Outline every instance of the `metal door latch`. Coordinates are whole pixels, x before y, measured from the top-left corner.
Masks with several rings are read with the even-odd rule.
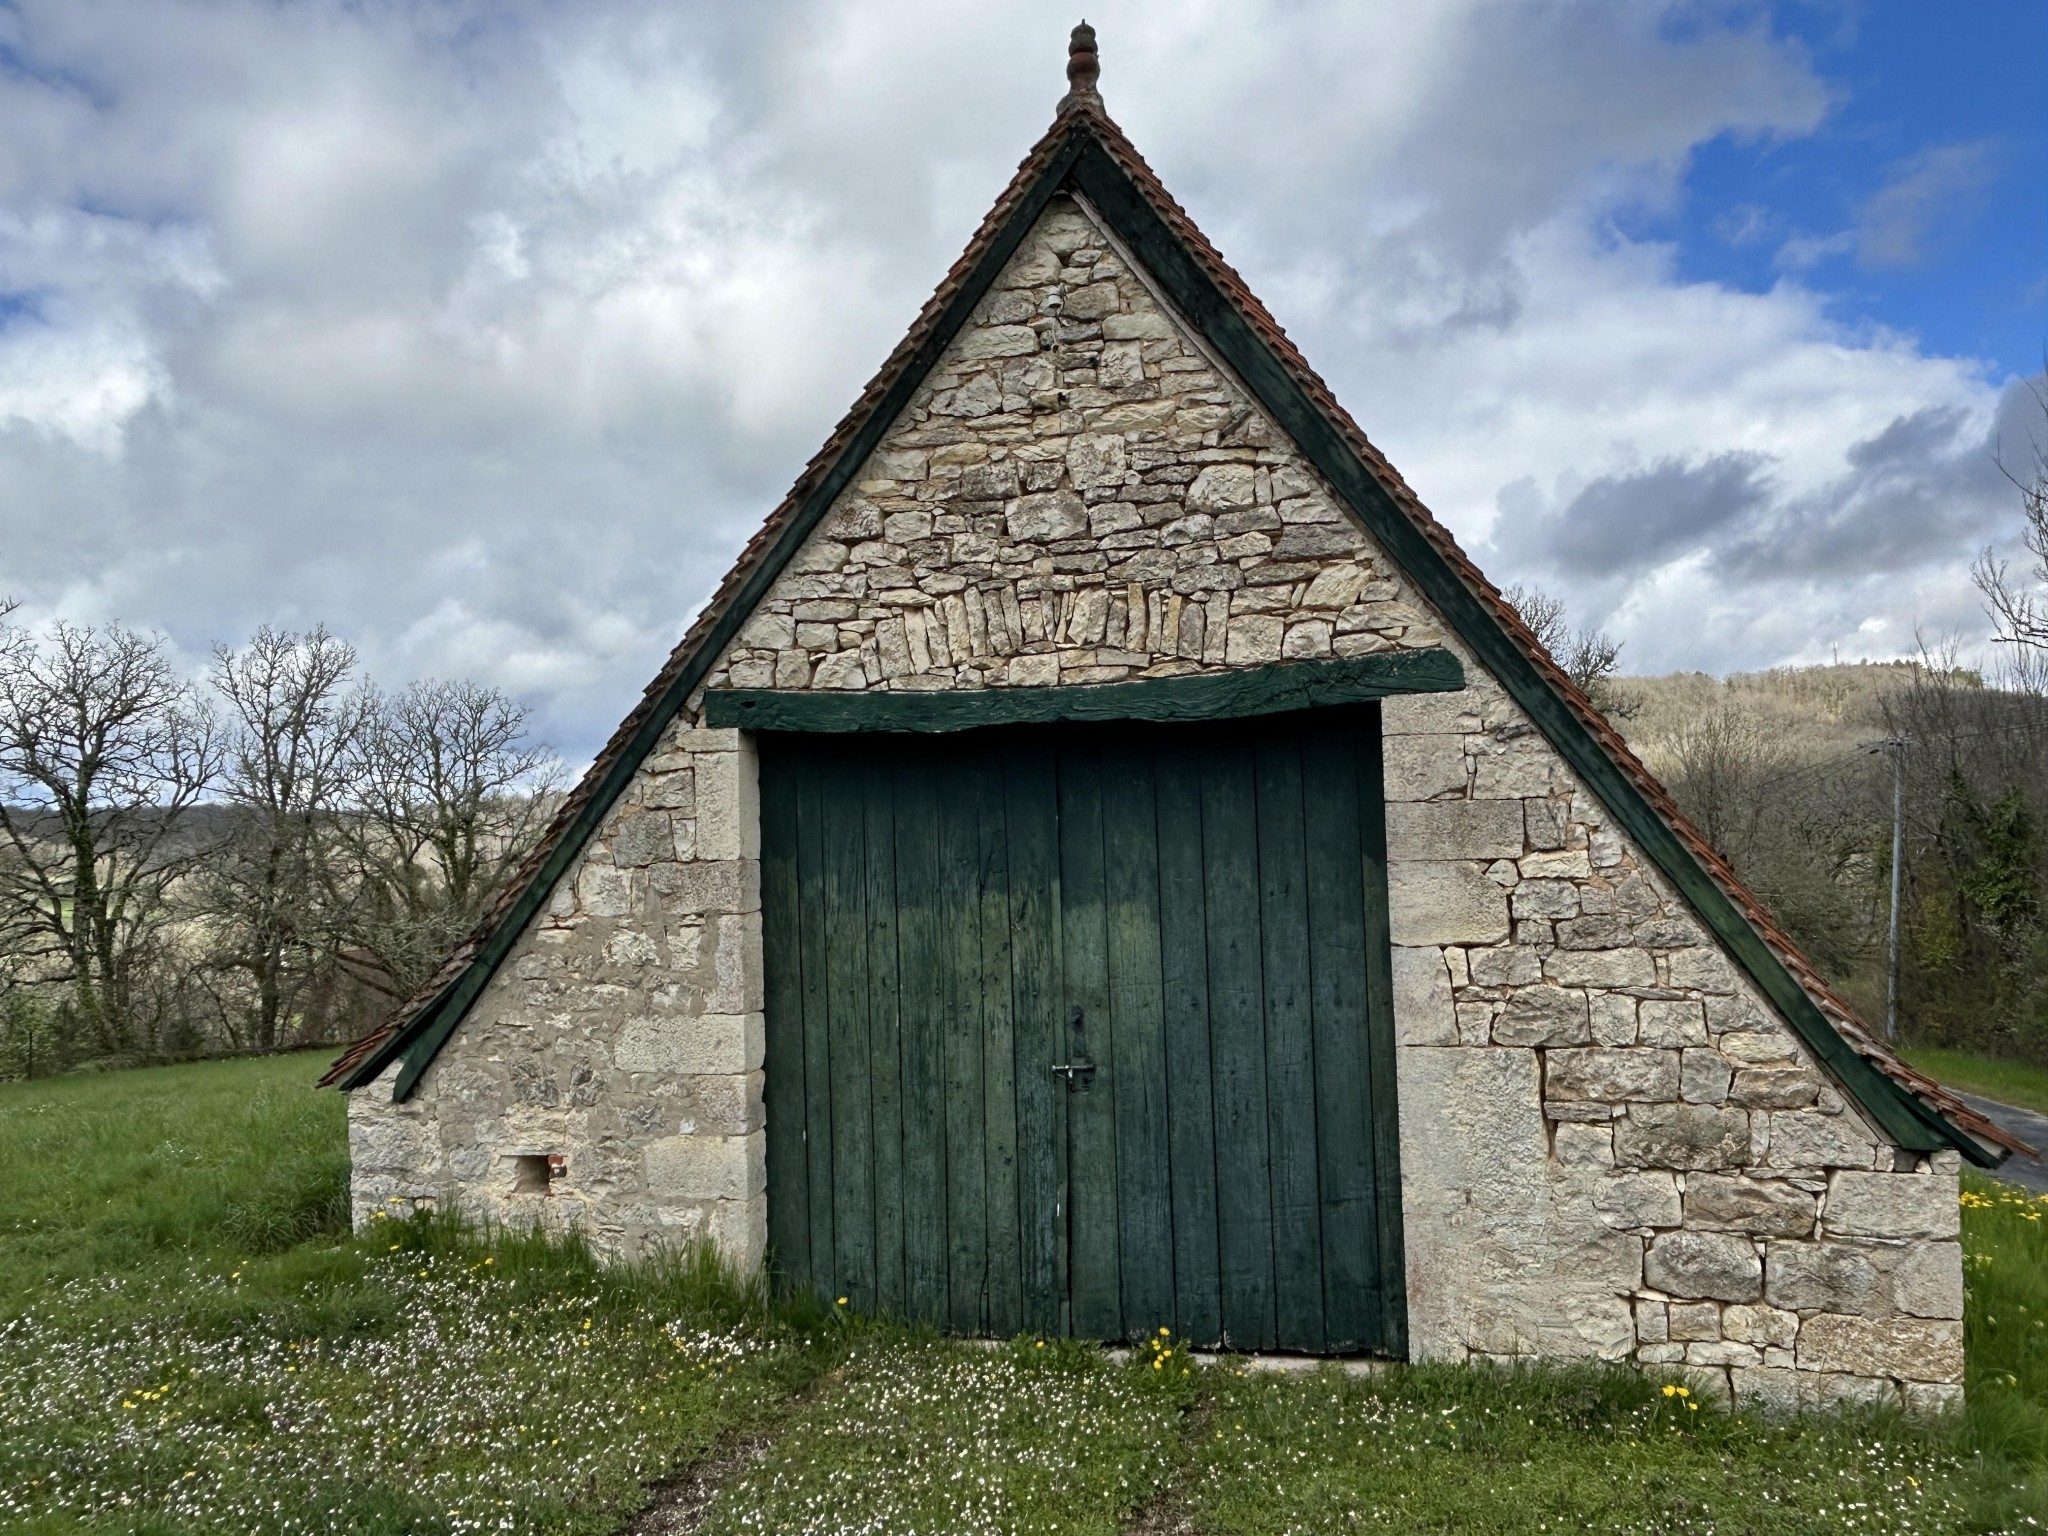
[[[1087,1049],[1083,1008],[1075,1006],[1069,1020],[1071,1039],[1070,1061],[1052,1066],[1052,1075],[1064,1079],[1069,1092],[1085,1091],[1095,1075],[1096,1067]]]

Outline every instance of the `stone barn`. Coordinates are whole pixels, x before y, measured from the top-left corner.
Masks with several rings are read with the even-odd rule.
[[[2001,1133],[1896,1059],[1817,974],[1396,473],[1106,115],[1087,27],[1075,30],[1059,112],[895,352],[763,526],[481,927],[419,996],[346,1054],[327,1079],[349,1090],[355,1214],[438,1201],[492,1221],[579,1227],[615,1254],[708,1238],[735,1264],[970,1335],[1044,1331],[1126,1340],[1166,1326],[1208,1348],[1423,1359],[1594,1357],[1682,1370],[1719,1397],[1782,1407],[1874,1398],[1927,1409],[1957,1401],[1963,1374],[1957,1170],[2003,1156]]]

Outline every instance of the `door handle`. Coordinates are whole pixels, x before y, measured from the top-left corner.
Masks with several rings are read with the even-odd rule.
[[[1070,1093],[1085,1091],[1091,1083],[1096,1072],[1096,1066],[1088,1052],[1085,1031],[1084,1010],[1077,1006],[1072,1009],[1069,1022],[1071,1040],[1070,1059],[1051,1068],[1052,1075],[1063,1078]]]

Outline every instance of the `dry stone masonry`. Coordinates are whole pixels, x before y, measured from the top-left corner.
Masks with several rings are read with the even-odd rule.
[[[1414,593],[1237,381],[1196,342],[1084,207],[1057,199],[850,488],[760,603],[709,684],[819,690],[932,690],[1096,683],[1429,645],[1458,651],[1472,683],[1463,693],[1388,700],[1384,728],[1410,1333],[1418,1358],[1593,1356],[1681,1372],[1715,1396],[1782,1407],[1873,1399],[1935,1409],[1960,1399],[1963,1343],[1956,1154],[1900,1154],[1866,1124],[1527,719]],[[374,1089],[350,1101],[357,1218],[388,1204],[447,1199],[495,1220],[581,1225],[619,1253],[707,1235],[748,1266],[765,1246],[759,815],[748,739],[681,719],[405,1105]],[[563,1157],[545,1191],[515,1189],[519,1158]]]

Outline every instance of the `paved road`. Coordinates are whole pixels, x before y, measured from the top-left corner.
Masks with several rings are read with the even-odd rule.
[[[1964,1093],[1957,1093],[1959,1097],[1973,1109],[2044,1154],[2048,1154],[2048,1116],[2028,1109]],[[2028,1158],[2015,1154],[1994,1172],[1996,1176],[2038,1193],[2048,1194],[2048,1165],[2039,1157]]]

